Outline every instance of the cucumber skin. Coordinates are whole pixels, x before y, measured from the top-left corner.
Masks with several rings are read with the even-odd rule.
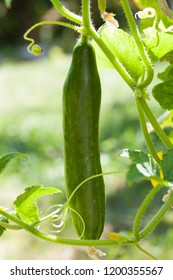
[[[99,138],[98,132],[99,126],[99,120],[101,97],[101,87],[100,80],[97,68],[94,49],[90,43],[78,43],[74,48],[72,58],[72,62],[63,89],[63,120],[64,142],[65,173],[67,198],[79,184],[87,178],[93,175],[102,173],[102,170],[100,161]],[[79,217],[72,211],[71,212],[72,219],[76,232],[81,239],[99,239],[103,230],[105,218],[105,189],[103,177],[102,176],[91,180],[83,185],[75,194],[70,203],[70,207],[74,209],[81,215],[85,224],[85,233],[81,236],[83,229],[83,225]]]

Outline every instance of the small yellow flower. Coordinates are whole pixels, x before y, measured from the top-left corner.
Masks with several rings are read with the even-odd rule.
[[[107,235],[107,237],[113,240],[121,242],[127,240],[127,238],[117,233],[113,232],[108,232]]]

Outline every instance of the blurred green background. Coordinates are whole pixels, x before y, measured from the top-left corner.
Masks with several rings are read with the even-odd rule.
[[[60,195],[39,199],[39,207],[44,210],[51,204],[65,202],[62,124],[62,88],[71,60],[71,52],[78,36],[73,31],[58,27],[43,27],[32,32],[32,36],[42,45],[44,52],[38,59],[27,53],[26,43],[23,39],[24,32],[33,24],[41,20],[50,19],[61,20],[61,16],[52,7],[49,0],[26,1],[18,0],[13,0],[11,9],[7,10],[2,0],[0,0],[0,154],[15,151],[24,153],[28,156],[28,160],[15,160],[10,163],[0,178],[0,185],[1,191],[0,204],[12,210],[12,204],[15,199],[27,186],[40,185],[59,188],[63,191]],[[101,159],[104,172],[121,170],[128,167],[129,161],[119,157],[121,150],[125,148],[134,149],[141,149],[147,151],[140,127],[137,111],[132,92],[125,84],[116,71],[106,70],[100,70],[103,94],[100,121],[100,139]],[[147,182],[141,182],[129,188],[126,182],[125,174],[105,176],[107,204],[105,230],[103,234],[104,239],[108,231],[125,232],[131,232],[136,210],[152,186]],[[20,231],[7,231],[1,238],[0,259],[89,259],[84,248],[53,244],[40,240],[22,230]],[[173,239],[173,230],[172,226],[173,218],[171,209],[155,231],[140,244],[160,259],[173,259],[172,243]],[[128,246],[120,247],[101,248],[106,254],[105,259],[148,259],[144,254]],[[118,1],[108,1],[108,10],[116,14],[121,26],[127,26]],[[157,210],[161,203],[162,195],[160,192],[149,208],[143,222],[145,223]],[[91,1],[95,27],[99,27],[102,23],[97,7],[97,1]],[[80,12],[80,1],[67,1],[63,1],[72,11]],[[62,235],[68,237],[76,237],[69,218],[66,227]],[[157,118],[163,112],[151,97],[149,103]],[[156,72],[165,67],[165,63],[158,63],[156,67]],[[153,134],[153,141],[159,146],[157,137]],[[153,83],[157,82],[156,76]]]

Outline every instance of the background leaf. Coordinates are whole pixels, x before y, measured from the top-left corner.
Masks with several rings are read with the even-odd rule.
[[[173,129],[172,131],[173,125],[173,112],[172,110],[170,111],[165,111],[164,114],[162,114],[159,118],[160,121],[159,122],[162,128],[163,129],[168,128],[168,130],[167,134],[171,142],[173,143]]]
[[[0,238],[6,230],[6,228],[4,228],[4,227],[0,225]],[[0,220],[2,222],[8,223],[8,219],[3,217],[1,217]]]
[[[162,83],[160,83],[153,87],[152,93],[154,97],[163,109],[165,109],[169,110],[173,109],[173,79],[170,80]]]
[[[162,80],[163,81],[168,81],[172,79],[173,77],[173,64],[170,64],[163,72],[159,73],[158,74],[158,78]]]
[[[130,159],[132,162],[132,163],[127,174],[127,178],[129,185],[131,185],[141,180],[148,179],[152,179],[158,177],[159,177],[159,166],[151,156],[141,151],[135,150],[136,151],[127,150],[129,149],[124,149],[121,154],[122,157],[126,157]]]
[[[143,174],[140,173],[138,169],[137,169],[135,164],[131,164],[128,172],[127,173],[127,177],[126,175],[127,181],[129,186],[131,186],[136,183],[140,181],[145,179],[143,175]]]
[[[173,50],[173,33],[170,33],[162,31],[157,31],[157,32],[152,28],[149,28],[145,29],[145,36],[144,40],[143,40],[146,46],[154,55],[156,57],[155,60],[157,60],[162,58]]]
[[[40,186],[31,186],[33,187],[26,188],[24,193],[18,196],[16,200],[14,202],[14,206],[16,210],[16,214],[24,221],[29,224],[30,224],[37,221],[39,217],[38,216],[38,210],[37,206],[36,199],[44,195],[52,194],[60,192],[60,190],[56,188],[47,188]]]
[[[164,179],[168,181],[169,182],[173,183],[173,149],[171,149],[167,151],[163,156],[163,158],[161,162],[161,167],[164,175]]]
[[[25,158],[26,160],[27,156],[26,155],[19,153],[15,152],[13,153],[9,153],[4,155],[0,157],[0,173],[2,173],[5,168],[10,161],[15,158]]]

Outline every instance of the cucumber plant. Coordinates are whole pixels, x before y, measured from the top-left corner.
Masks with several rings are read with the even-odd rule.
[[[34,55],[39,55],[43,50],[29,35],[32,30],[46,24],[60,25],[72,29],[80,34],[80,38],[73,50],[71,66],[64,85],[63,100],[63,109],[65,169],[65,178],[67,201],[61,205],[51,206],[52,211],[40,219],[39,210],[36,203],[39,196],[58,193],[59,189],[34,186],[26,189],[14,202],[15,211],[10,213],[1,207],[0,233],[2,234],[6,229],[25,229],[37,237],[51,242],[82,246],[89,246],[93,247],[104,246],[129,245],[135,246],[152,258],[157,258],[140,246],[140,241],[153,231],[173,203],[173,154],[172,133],[165,133],[164,127],[172,127],[173,105],[173,58],[173,13],[165,1],[133,0],[140,10],[133,16],[128,0],[120,0],[121,6],[125,14],[130,30],[122,30],[113,12],[107,12],[106,5],[107,0],[98,0],[98,8],[104,23],[97,31],[92,23],[90,1],[82,0],[82,12],[80,16],[68,10],[59,0],[51,0],[52,4],[62,16],[69,20],[69,22],[57,21],[45,21],[35,24],[25,33],[24,38],[29,42],[28,51]],[[99,113],[101,98],[101,88],[99,75],[97,67],[111,68],[117,71],[131,90],[138,111],[141,128],[149,153],[137,150],[124,149],[120,155],[131,160],[131,164],[127,172],[127,180],[130,186],[141,180],[149,180],[151,184],[151,190],[141,204],[134,220],[133,231],[130,236],[112,232],[107,232],[107,239],[100,238],[104,227],[105,213],[105,189],[103,177],[110,174],[125,172],[124,170],[111,171],[103,174],[100,162],[99,141]],[[154,64],[160,60],[167,61],[169,66],[157,75],[163,81],[152,87],[152,95],[162,108],[168,111],[167,117],[159,123],[149,106],[150,95],[149,90],[155,73]],[[155,196],[162,188],[166,188],[167,192],[163,199],[163,205],[142,230],[141,221],[149,204]],[[57,235],[64,229],[69,209],[79,239],[64,238]],[[147,124],[148,120],[163,146],[163,150],[159,152],[153,143]],[[49,219],[55,230],[53,236],[39,230],[38,225]],[[0,159],[0,172],[4,169],[9,160],[19,154],[3,155]]]

